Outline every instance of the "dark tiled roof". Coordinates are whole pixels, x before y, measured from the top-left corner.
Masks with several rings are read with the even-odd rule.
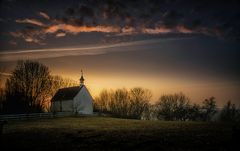
[[[65,88],[59,89],[56,93],[52,99],[52,101],[68,100],[72,100],[82,88],[84,85],[80,86],[78,86]]]

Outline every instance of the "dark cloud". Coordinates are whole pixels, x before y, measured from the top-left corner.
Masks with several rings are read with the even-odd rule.
[[[222,37],[228,39],[239,39],[240,31],[240,18],[239,3],[237,0],[219,1],[208,1],[210,0],[196,1],[166,0],[162,1],[156,0],[101,0],[79,1],[69,0],[71,1],[58,1],[56,6],[53,1],[49,2],[44,2],[38,1],[34,2],[30,1],[23,1],[20,5],[18,2],[11,2],[4,1],[1,7],[1,20],[5,20],[8,18],[14,18],[15,23],[12,23],[12,28],[7,27],[5,23],[4,32],[9,28],[9,33],[21,33],[22,36],[17,37],[29,40],[26,42],[37,42],[42,41],[53,33],[55,38],[59,31],[75,35],[84,32],[102,32],[107,34],[112,33],[118,35],[153,34],[169,34],[173,33],[188,34],[197,34],[218,37]],[[38,28],[30,29],[26,27],[30,24],[33,26],[38,26]],[[23,10],[20,16],[16,14],[19,10]],[[13,12],[9,12],[10,7],[14,7]],[[50,30],[56,32],[45,32]],[[22,4],[26,2],[26,6]],[[16,25],[18,24],[22,24],[22,26]]]
[[[85,5],[81,5],[79,9],[78,8],[78,12],[79,12],[81,16],[92,17],[94,17],[94,11],[89,7]]]
[[[65,12],[67,14],[65,15],[71,16],[75,15],[76,11],[72,8],[67,8]]]

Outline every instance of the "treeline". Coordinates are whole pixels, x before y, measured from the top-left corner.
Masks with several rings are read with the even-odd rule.
[[[77,85],[77,82],[69,79],[65,79],[59,76],[50,75],[50,71],[48,67],[38,62],[34,61],[26,60],[28,61],[19,61],[11,76],[7,80],[5,84],[5,89],[1,89],[0,94],[0,113],[4,114],[21,113],[30,113],[48,111],[50,108],[51,103],[50,100],[59,88]]]
[[[156,120],[179,121],[209,121],[213,120],[220,121],[236,122],[240,122],[240,108],[237,108],[236,105],[228,101],[226,105],[222,109],[218,110],[214,96],[206,99],[200,104],[192,104],[190,100],[187,96],[182,93],[168,94],[162,95],[156,103],[152,104],[150,102],[152,95],[151,91],[147,89],[139,88],[135,88],[128,90],[124,88],[123,89],[111,90],[103,90],[95,100],[94,105],[94,109],[101,114],[102,113],[109,114],[116,117],[137,119]]]
[[[150,90],[137,87],[129,90],[125,89],[109,90],[103,90],[97,98],[95,98],[94,105],[94,110],[99,113],[110,114],[116,117],[125,118],[155,120],[171,120],[184,121],[188,120],[195,121],[209,121],[214,119],[223,121],[236,122],[240,122],[240,108],[229,101],[227,103],[221,110],[217,109],[215,98],[213,97],[206,99],[200,104],[192,104],[189,98],[185,95],[183,93],[169,94],[162,95],[156,103],[152,104],[150,102],[152,95]],[[32,113],[37,112],[50,111],[51,99],[58,89],[65,87],[75,86],[79,84],[75,81],[57,76],[51,75],[49,68],[39,62],[26,60],[28,61],[19,61],[11,76],[7,79],[4,89],[0,88],[0,114]]]
[[[106,113],[111,114],[116,117],[127,118],[141,119],[143,113],[147,111],[149,108],[149,103],[152,96],[151,92],[148,89],[136,88],[129,90],[122,88],[124,89],[118,89],[114,91],[113,90],[107,91],[109,90],[103,90],[100,94],[95,100],[94,107],[95,111],[99,112],[100,113]]]

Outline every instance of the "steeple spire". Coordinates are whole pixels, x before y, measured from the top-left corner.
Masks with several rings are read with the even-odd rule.
[[[83,71],[81,69],[81,75],[80,82],[80,86],[83,85],[84,85],[84,84]]]

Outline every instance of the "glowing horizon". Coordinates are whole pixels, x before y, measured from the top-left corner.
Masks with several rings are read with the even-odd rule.
[[[95,97],[103,89],[108,89],[140,87],[150,89],[153,93],[152,101],[157,100],[161,94],[183,92],[194,102],[200,103],[204,99],[214,95],[220,106],[229,100],[240,105],[240,96],[239,92],[240,86],[240,63],[239,22],[239,9],[234,2],[227,4],[232,11],[227,11],[222,15],[215,16],[226,9],[226,3],[217,5],[213,2],[192,2],[184,3],[180,1],[123,1],[74,1],[70,0],[66,3],[61,1],[57,5],[51,1],[44,2],[39,0],[32,2],[9,1],[3,0],[1,7],[2,13],[0,17],[1,28],[0,68],[0,75],[4,80],[14,68],[18,60],[36,60],[48,66],[52,74],[58,75],[78,80],[81,68],[85,71],[87,85]],[[198,6],[209,6],[203,9]]]
[[[236,100],[231,99],[239,96],[236,94],[236,90],[240,88],[240,87],[233,85],[237,83],[233,81],[231,82],[225,82],[217,81],[209,83],[209,81],[195,81],[187,80],[183,81],[183,80],[171,77],[150,77],[150,80],[145,74],[145,78],[140,77],[136,78],[132,77],[124,77],[121,75],[117,76],[113,75],[106,77],[106,73],[101,73],[98,75],[84,71],[85,84],[94,97],[97,97],[101,91],[105,89],[110,90],[115,90],[120,88],[124,88],[129,89],[136,87],[146,88],[150,90],[154,94],[151,100],[151,104],[155,102],[159,99],[161,95],[166,94],[171,94],[175,93],[182,92],[187,95],[190,99],[192,103],[200,104],[203,100],[212,96],[216,97],[217,104],[221,107],[229,100],[237,104],[240,103]],[[62,76],[66,78],[70,78],[76,81],[79,81],[80,75],[80,70],[78,74],[67,74]],[[219,95],[219,91],[224,91],[222,90],[228,89],[227,94],[229,95],[227,96],[224,95]],[[60,75],[57,72],[56,75]]]

